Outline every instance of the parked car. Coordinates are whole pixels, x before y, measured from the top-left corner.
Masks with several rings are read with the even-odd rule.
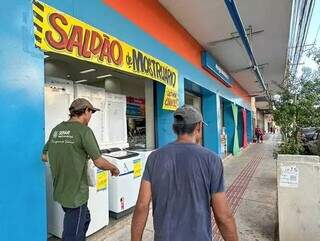
[[[320,156],[320,129],[318,129],[314,134],[311,140],[307,141],[306,145],[308,149],[308,150],[311,154],[318,155]]]
[[[301,130],[302,140],[305,142],[312,140],[313,137],[316,132],[319,128],[315,127],[308,127],[306,128],[302,128]]]

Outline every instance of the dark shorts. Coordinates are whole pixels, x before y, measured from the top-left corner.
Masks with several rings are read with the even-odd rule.
[[[85,241],[86,237],[86,233],[88,229],[91,220],[90,217],[90,213],[86,203],[83,205],[77,208],[68,208],[62,207],[65,213],[64,220],[64,224],[62,237],[62,241]]]

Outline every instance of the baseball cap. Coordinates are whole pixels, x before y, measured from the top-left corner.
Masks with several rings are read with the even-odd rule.
[[[203,120],[202,114],[195,108],[193,106],[189,105],[184,105],[180,107],[174,112],[174,124],[193,124],[201,122],[205,125],[207,126],[207,125]]]
[[[81,98],[76,98],[71,104],[69,110],[70,112],[75,111],[83,110],[87,108],[91,110],[93,114],[94,113],[97,111],[100,111],[100,109],[98,108],[93,107],[93,106],[87,99]]]

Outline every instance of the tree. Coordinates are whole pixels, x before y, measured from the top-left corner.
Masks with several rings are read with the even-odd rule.
[[[300,154],[303,150],[301,143],[301,139],[299,134],[299,130],[304,127],[308,127],[312,126],[316,127],[320,127],[320,71],[319,73],[320,65],[320,51],[319,49],[310,55],[319,66],[318,70],[314,71],[309,68],[303,68],[301,76],[297,78],[296,76],[290,76],[282,90],[279,94],[281,97],[273,101],[274,107],[273,116],[277,125],[280,126],[284,142],[280,148],[280,153],[295,154]]]

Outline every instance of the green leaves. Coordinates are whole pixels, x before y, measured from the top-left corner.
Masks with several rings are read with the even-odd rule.
[[[287,79],[283,88],[279,94],[281,98],[273,101],[274,107],[273,115],[276,123],[281,129],[284,143],[280,147],[280,153],[297,154],[303,152],[300,136],[299,132],[300,128],[313,126],[316,127],[320,127],[320,49],[312,56],[319,65],[319,70],[313,71],[309,68],[303,68],[301,76],[298,78],[292,75]]]

